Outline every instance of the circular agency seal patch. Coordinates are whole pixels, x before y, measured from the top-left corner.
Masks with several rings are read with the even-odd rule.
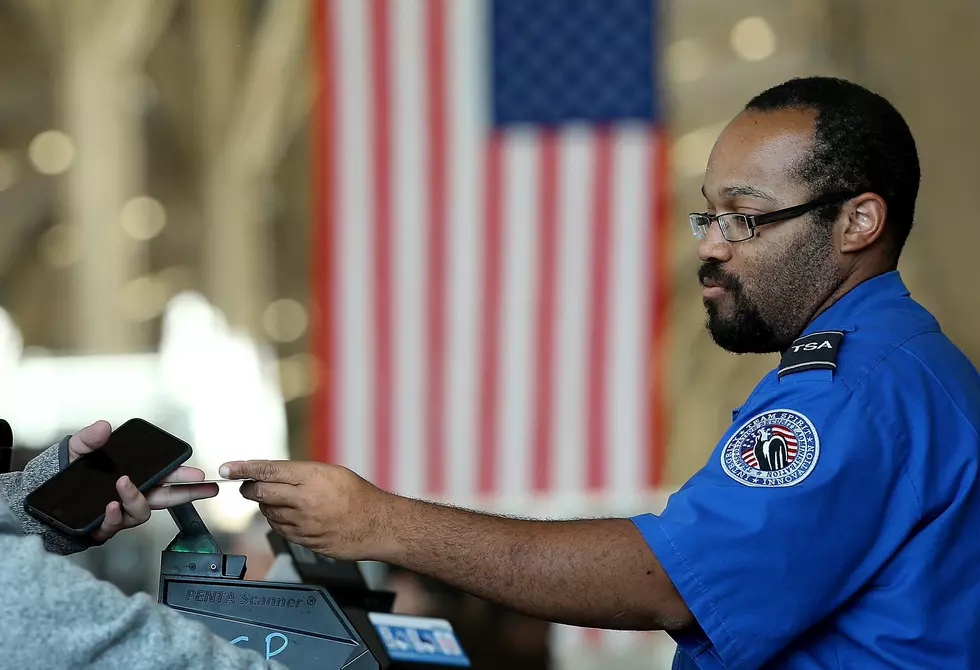
[[[725,472],[732,478],[742,484],[755,487],[785,487],[795,485],[802,481],[812,472],[819,456],[819,438],[813,423],[804,415],[794,410],[780,409],[758,414],[742,425],[728,440],[721,452],[721,464]]]

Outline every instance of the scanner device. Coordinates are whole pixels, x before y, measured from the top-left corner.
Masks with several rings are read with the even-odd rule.
[[[445,619],[392,613],[395,595],[392,591],[371,590],[357,562],[330,558],[289,541],[271,531],[266,535],[277,557],[269,573],[287,581],[295,581],[324,587],[348,617],[382,668],[397,670],[404,668],[422,669],[470,667],[470,661],[463,650],[449,621]]]
[[[233,644],[249,648],[294,670],[419,670],[470,667],[470,663],[447,620],[391,614],[395,594],[368,589],[355,562],[331,560],[287,541],[271,532],[268,537],[275,552],[294,565],[289,581],[245,581],[246,556],[223,554],[191,502],[169,509],[179,531],[162,553],[158,601],[201,623]]]

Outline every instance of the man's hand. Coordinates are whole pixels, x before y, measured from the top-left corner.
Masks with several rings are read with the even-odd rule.
[[[254,460],[224,463],[219,469],[220,475],[231,479],[251,479],[256,481],[243,483],[240,490],[244,497],[259,503],[259,508],[274,530],[285,538],[333,558],[358,560],[382,558],[394,540],[390,531],[398,502],[411,502],[379,489],[346,468],[317,462],[271,461]]]
[[[159,510],[200,499],[214,497],[218,492],[218,484],[203,484],[199,486],[155,487],[145,497],[127,476],[122,476],[116,483],[116,489],[122,503],[113,501],[107,505],[103,523],[91,536],[98,542],[104,542],[120,531],[140,525],[149,519],[151,510]],[[104,445],[111,433],[111,426],[106,421],[99,421],[73,434],[68,443],[69,464],[84,455],[95,451]],[[179,482],[200,481],[205,478],[205,473],[197,468],[182,466],[165,478],[163,482]]]

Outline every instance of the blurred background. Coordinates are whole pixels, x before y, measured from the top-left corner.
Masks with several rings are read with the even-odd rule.
[[[755,93],[794,76],[824,74],[848,77],[883,94],[906,116],[919,145],[923,174],[917,220],[901,268],[908,285],[974,362],[980,354],[972,254],[980,240],[972,214],[980,209],[980,96],[975,85],[980,4],[971,0],[159,0],[0,0],[0,413],[15,429],[19,462],[95,419],[146,418],[193,443],[196,463],[212,477],[223,460],[254,457],[332,460],[402,493],[505,512],[556,518],[654,512],[703,463],[737,407],[775,358],[731,356],[717,349],[704,331],[694,244],[684,214],[702,209],[700,187],[705,160],[721,128]],[[509,613],[404,571],[365,565],[375,584],[398,591],[397,611],[444,616],[452,620],[477,668],[668,668],[673,646],[663,634],[610,633],[550,626]],[[156,591],[159,553],[175,532],[169,516],[157,515],[150,524],[74,559],[127,591]],[[271,557],[255,507],[227,488],[199,508],[227,552],[249,555],[249,578],[261,579]]]

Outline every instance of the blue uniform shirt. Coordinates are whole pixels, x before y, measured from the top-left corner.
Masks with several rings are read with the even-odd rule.
[[[645,514],[633,519],[696,618],[699,629],[674,636],[679,646],[674,668],[980,668],[980,438],[980,376],[966,357],[943,335],[935,319],[910,297],[897,271],[861,283],[813,321],[803,335],[841,330],[835,369],[772,370],[752,392],[705,465],[669,501],[662,515]]]

